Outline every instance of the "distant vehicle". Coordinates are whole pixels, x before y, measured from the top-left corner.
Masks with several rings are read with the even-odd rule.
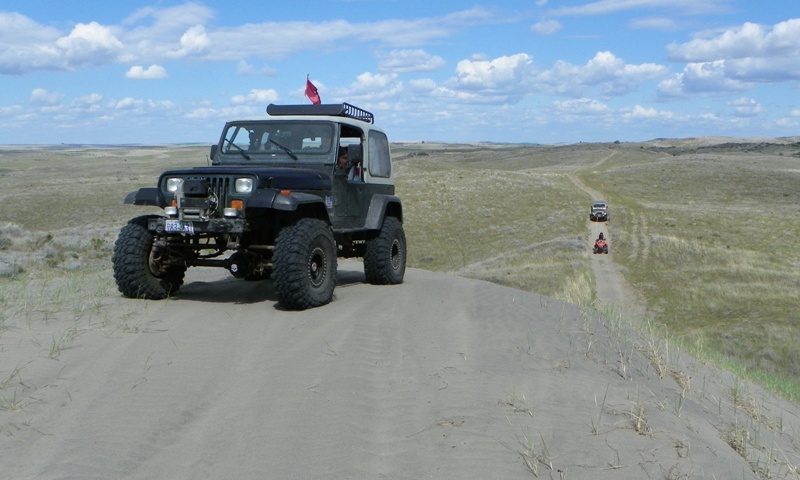
[[[608,207],[606,201],[598,200],[594,201],[591,207],[589,217],[590,221],[600,222],[609,220]]]
[[[600,254],[598,253],[608,254],[608,245],[606,240],[604,239],[597,239],[595,242],[593,250],[594,255],[595,254]]]
[[[217,144],[210,147],[210,165],[162,172],[156,187],[146,187],[130,193],[124,200],[128,204],[162,208],[161,213],[136,217],[123,227],[116,242],[112,258],[114,277],[121,294],[130,298],[161,299],[175,294],[183,283],[187,267],[223,267],[235,277],[250,281],[270,278],[279,303],[288,310],[304,310],[331,302],[337,274],[337,258],[362,257],[366,282],[373,284],[402,284],[407,257],[401,200],[396,196],[388,136],[374,124],[373,114],[346,103],[330,105],[268,105],[267,119],[228,121]]]

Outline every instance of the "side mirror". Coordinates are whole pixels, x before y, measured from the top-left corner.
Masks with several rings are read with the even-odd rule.
[[[347,150],[348,156],[348,162],[353,165],[357,164],[362,162],[363,158],[363,148],[361,144],[352,144],[348,146]]]

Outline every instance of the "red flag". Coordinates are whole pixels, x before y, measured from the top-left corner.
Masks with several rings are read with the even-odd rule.
[[[310,82],[308,75],[307,74],[307,79],[306,83],[305,94],[314,105],[320,105],[321,101],[317,88],[314,84]]]

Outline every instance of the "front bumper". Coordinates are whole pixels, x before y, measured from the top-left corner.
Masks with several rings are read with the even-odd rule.
[[[190,236],[194,236],[206,234],[236,234],[246,232],[246,223],[244,219],[220,219],[198,220],[183,220],[163,218],[156,218],[150,219],[148,223],[148,230],[155,232],[157,234],[181,234]]]

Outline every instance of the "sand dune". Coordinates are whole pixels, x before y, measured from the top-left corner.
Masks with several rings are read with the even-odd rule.
[[[402,286],[384,287],[365,285],[360,263],[342,261],[334,303],[302,313],[278,310],[268,282],[240,282],[217,270],[191,269],[179,298],[158,302],[128,300],[111,291],[103,300],[103,309],[124,320],[125,328],[99,327],[80,331],[55,360],[30,341],[36,330],[59,331],[57,319],[45,325],[11,326],[3,333],[3,371],[14,358],[22,366],[14,406],[0,411],[0,478],[262,479],[267,478],[518,479],[541,478],[585,479],[698,478],[764,478],[768,468],[774,478],[796,478],[800,450],[795,438],[800,427],[800,408],[706,365],[700,365],[657,339],[640,334],[618,318],[610,318],[547,298],[475,280],[410,269]]]

